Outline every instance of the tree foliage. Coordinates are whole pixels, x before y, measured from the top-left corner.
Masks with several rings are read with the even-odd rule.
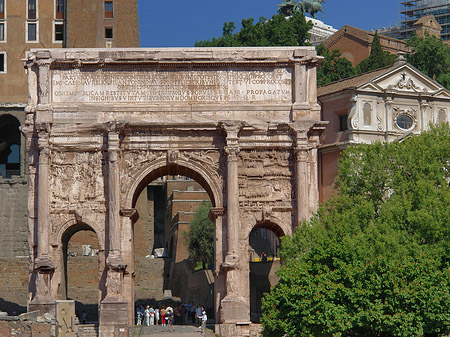
[[[369,57],[363,60],[357,65],[358,73],[363,73],[367,72],[388,66],[393,64],[397,56],[388,52],[384,51],[381,46],[380,40],[377,32],[375,32],[373,40],[371,46],[371,51]]]
[[[316,50],[317,54],[324,57],[321,66],[317,70],[317,85],[323,85],[346,78],[351,77],[356,75],[356,70],[349,61],[345,58],[341,56],[339,50],[335,50],[331,51],[322,44],[318,46],[317,45]]]
[[[415,34],[407,41],[407,45],[412,48],[412,52],[406,56],[409,63],[410,63],[428,76],[436,80],[448,89],[450,89],[450,46],[446,45],[441,39],[435,36],[432,36],[426,33],[424,38],[420,38]]]
[[[233,33],[235,29],[235,23],[229,22],[224,24],[222,36],[209,40],[197,41],[195,47],[221,47],[244,46],[301,46],[306,45],[309,37],[308,31],[312,26],[311,22],[306,22],[304,15],[299,12],[295,12],[291,17],[287,18],[281,14],[275,15],[269,20],[262,16],[256,24],[254,18],[242,19],[242,29],[238,33]]]
[[[187,244],[190,259],[195,263],[203,263],[203,269],[205,269],[207,263],[210,268],[213,264],[214,256],[214,235],[215,231],[214,224],[209,218],[209,212],[212,205],[208,202],[203,202],[195,212],[194,219],[190,222],[189,231],[185,232],[185,237]]]
[[[336,196],[318,211],[310,221],[299,226],[294,235],[283,240],[281,253],[284,263],[279,272],[280,282],[264,297],[262,322],[265,336],[374,336],[444,336],[450,332],[450,267],[449,263],[450,251],[450,129],[448,125],[442,125],[422,134],[395,143],[352,146],[345,150],[340,162]]]

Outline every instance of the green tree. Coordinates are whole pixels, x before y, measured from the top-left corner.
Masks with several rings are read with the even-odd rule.
[[[243,19],[241,31],[234,33],[235,27],[234,22],[229,22],[224,24],[222,36],[209,40],[197,41],[195,47],[219,47],[242,46],[300,46],[307,45],[307,40],[309,36],[308,30],[313,27],[311,22],[306,22],[305,17],[301,12],[296,11],[293,15],[288,18],[281,14],[275,15],[269,20],[262,17],[255,23],[254,18]]]
[[[371,45],[371,51],[369,57],[361,61],[357,66],[358,72],[363,73],[367,72],[388,66],[392,65],[395,62],[396,56],[388,52],[383,51],[378,34],[376,31]]]
[[[331,51],[322,44],[320,44],[316,49],[317,54],[324,57],[321,66],[317,70],[317,85],[324,85],[328,83],[351,77],[356,75],[356,69],[352,65],[346,58],[342,57],[339,51],[335,50]]]
[[[444,43],[441,39],[435,36],[432,36],[426,33],[424,38],[420,38],[415,34],[407,41],[407,45],[412,48],[412,52],[406,56],[409,63],[410,63],[428,76],[434,79],[449,89],[450,87],[450,47]]]
[[[450,267],[449,263],[450,243],[450,161],[450,129],[448,125],[441,125],[419,135],[395,143],[352,146],[345,150],[340,162],[336,196],[319,210],[311,220],[300,225],[293,236],[283,240],[281,253],[284,261],[279,273],[280,282],[264,297],[262,322],[265,336],[374,336],[446,336],[450,331]]]
[[[210,202],[203,202],[195,212],[194,219],[190,222],[189,231],[185,232],[185,237],[187,244],[190,259],[195,263],[202,263],[203,269],[206,269],[206,265],[207,263],[211,269],[212,267],[212,262],[214,258],[214,235],[215,231],[214,224],[209,218],[209,213],[211,206]]]

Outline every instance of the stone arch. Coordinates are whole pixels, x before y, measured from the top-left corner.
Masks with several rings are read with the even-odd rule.
[[[261,316],[261,299],[264,293],[268,292],[278,281],[278,277],[276,273],[280,266],[280,262],[278,252],[280,242],[280,238],[286,235],[281,226],[269,220],[260,220],[253,227],[248,237],[249,251],[249,280],[250,314],[250,318],[253,323],[258,323]],[[272,235],[267,234],[266,238],[259,238],[255,240],[255,236],[253,236],[254,241],[252,246],[251,240],[252,238],[251,234],[260,229],[266,229],[272,232]],[[270,238],[273,238],[273,233],[278,239],[270,244]],[[275,249],[266,249],[272,247],[275,242],[277,242]],[[256,255],[252,257],[251,251]]]
[[[283,227],[279,225],[271,220],[261,220],[263,221],[258,221],[252,229],[249,234],[254,230],[256,229],[263,228],[269,229],[272,231],[280,238],[286,235],[288,235],[287,234],[283,228]]]
[[[182,175],[190,177],[196,181],[207,191],[212,203],[216,207],[222,207],[223,204],[220,184],[218,182],[218,177],[214,177],[210,172],[203,164],[197,163],[194,164],[186,160],[180,159],[173,163],[167,163],[166,158],[163,159],[155,160],[141,170],[133,177],[131,186],[129,188],[125,196],[125,202],[126,208],[133,208],[137,199],[137,198],[145,186],[152,181],[164,175]]]
[[[101,237],[100,232],[94,225],[90,225],[85,222],[81,221],[77,221],[77,219],[73,218],[65,222],[59,229],[56,236],[56,241],[55,239],[57,245],[62,245],[64,239],[68,238],[68,242],[72,236],[78,231],[83,230],[89,230],[95,233],[98,239],[99,249],[104,250],[104,242]]]
[[[103,253],[103,244],[98,232],[94,227],[84,222],[80,221],[80,219],[74,219],[66,222],[59,230],[58,235],[61,258],[60,262],[61,270],[60,283],[61,281],[61,289],[59,296],[64,299],[68,298],[69,291],[68,258],[68,245],[72,237],[77,233],[81,231],[89,231],[94,233],[98,243],[99,253],[97,259],[97,303],[86,305],[86,303],[83,304],[83,310],[85,309],[90,319],[95,318],[98,313],[98,307],[100,298],[104,296],[101,295],[102,287],[102,281],[100,276],[103,272],[98,271],[102,262],[105,258],[101,256]],[[76,302],[77,309],[78,313],[81,313],[81,308],[77,305],[81,303]],[[89,306],[89,310],[84,308]]]
[[[214,208],[220,207],[223,203],[222,187],[220,180],[221,178],[217,168],[209,167],[203,163],[195,161],[191,161],[178,157],[175,161],[169,162],[165,156],[148,163],[144,164],[140,170],[126,180],[132,182],[125,191],[124,195],[123,204],[125,209],[135,209],[137,201],[144,188],[157,178],[169,175],[179,175],[188,177],[196,181],[207,193]],[[131,242],[125,250],[129,252],[124,255],[124,263],[128,265],[128,271],[131,275],[136,273],[134,259],[135,259],[134,246],[134,225],[137,219],[132,216],[130,217],[123,216],[122,219],[122,234],[123,242]],[[124,294],[125,298],[133,298],[132,305],[134,302],[134,279],[129,279],[125,275],[124,282],[126,290]],[[168,241],[169,245],[165,248],[174,248],[176,244],[173,241],[173,236]],[[221,223],[216,222],[216,233],[222,231]],[[129,316],[134,318],[133,312],[134,308],[129,306]]]

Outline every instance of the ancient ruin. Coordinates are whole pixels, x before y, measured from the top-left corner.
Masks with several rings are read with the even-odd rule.
[[[149,182],[164,175],[181,175],[193,178],[206,190],[213,204],[211,215],[215,223],[215,304],[216,332],[222,336],[248,335],[250,328],[248,237],[254,228],[269,228],[279,236],[289,234],[300,220],[308,217],[318,206],[317,148],[325,123],[320,121],[320,108],[316,100],[316,68],[319,60],[313,47],[281,47],[277,48],[157,49],[61,49],[33,50],[27,54],[26,65],[29,82],[29,101],[24,132],[26,137],[29,169],[29,196],[28,209],[30,262],[28,309],[54,313],[56,300],[65,299],[65,244],[75,232],[88,229],[96,233],[99,244],[99,273],[98,277],[100,336],[125,336],[134,316],[134,274],[133,224],[139,216],[135,208],[137,196]]]

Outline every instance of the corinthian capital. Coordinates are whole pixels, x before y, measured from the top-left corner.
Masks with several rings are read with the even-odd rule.
[[[223,121],[219,123],[220,127],[225,131],[227,135],[227,139],[232,138],[238,138],[238,134],[244,125],[245,124],[241,121]]]
[[[226,146],[225,149],[225,153],[226,151],[228,161],[232,161],[237,162],[238,160],[238,156],[240,151],[239,147],[231,146]]]

